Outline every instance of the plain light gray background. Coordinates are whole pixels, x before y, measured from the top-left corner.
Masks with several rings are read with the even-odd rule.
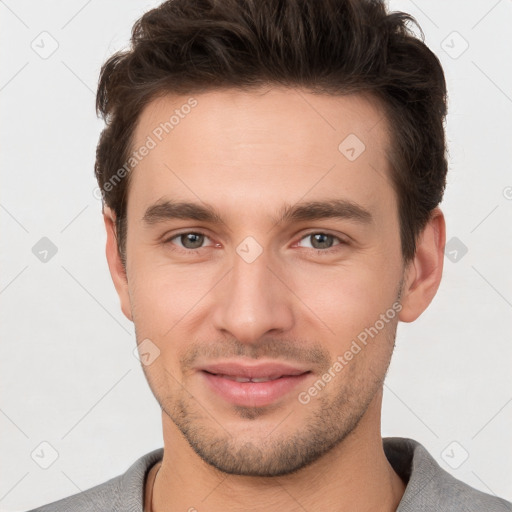
[[[22,511],[83,490],[124,472],[141,455],[162,445],[160,410],[147,385],[136,356],[133,326],[121,313],[104,255],[105,236],[93,172],[95,148],[102,124],[95,116],[94,103],[99,67],[110,54],[126,46],[133,22],[144,12],[160,2],[77,0],[65,2],[0,0],[0,31],[1,171],[0,219],[2,232],[0,289],[2,342],[0,350],[2,395],[0,404],[1,454],[0,508],[4,511]],[[442,285],[431,306],[416,323],[399,325],[396,349],[385,386],[382,435],[410,437],[422,442],[447,471],[476,488],[512,500],[512,375],[510,371],[512,356],[512,182],[511,163],[512,119],[511,0],[453,1],[391,1],[391,9],[408,11],[421,23],[428,44],[444,64],[450,96],[447,132],[450,151],[449,183],[442,206],[446,216],[449,245]],[[32,250],[46,236],[58,250],[43,263]]]

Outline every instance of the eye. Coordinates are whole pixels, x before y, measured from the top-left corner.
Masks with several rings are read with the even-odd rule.
[[[328,253],[337,250],[332,248],[341,245],[345,245],[347,242],[336,236],[327,233],[321,232],[314,232],[306,235],[300,240],[299,244],[304,240],[309,240],[310,242],[309,248],[317,250],[317,252]]]
[[[305,247],[314,250],[318,253],[325,254],[336,251],[338,246],[343,245],[347,245],[347,242],[341,238],[324,232],[312,232],[302,237],[297,245]],[[208,236],[200,232],[182,232],[166,239],[163,243],[175,246],[176,250],[186,253],[193,253],[205,247],[204,245],[205,241],[210,240]],[[302,245],[305,240],[307,245]],[[307,242],[309,239],[309,246]],[[214,244],[209,244],[213,246]]]
[[[198,232],[186,232],[177,234],[165,240],[164,244],[170,243],[180,248],[186,252],[192,252],[201,248],[202,248],[204,242],[209,239],[205,234]]]

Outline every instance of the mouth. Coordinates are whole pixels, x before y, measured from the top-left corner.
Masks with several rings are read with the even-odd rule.
[[[239,406],[260,407],[274,403],[288,395],[312,373],[310,370],[296,366],[287,365],[277,362],[254,365],[250,365],[227,361],[202,367],[199,372],[211,391],[228,403]]]
[[[216,375],[219,377],[228,379],[243,383],[248,382],[266,382],[275,380],[287,376],[285,375],[273,376],[253,378],[249,378],[241,376],[236,376],[220,374],[211,374],[212,375]]]

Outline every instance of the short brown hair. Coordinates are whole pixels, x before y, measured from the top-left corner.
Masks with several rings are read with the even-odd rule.
[[[387,12],[384,1],[374,0],[170,0],[143,15],[133,26],[130,50],[115,53],[102,65],[95,107],[106,123],[97,147],[95,173],[104,201],[116,214],[117,243],[124,265],[126,261],[126,201],[131,172],[115,186],[106,186],[124,165],[130,154],[134,130],[143,108],[156,97],[165,94],[193,94],[215,89],[281,85],[334,95],[369,93],[379,100],[386,113],[392,140],[388,153],[392,181],[398,200],[402,252],[405,263],[414,257],[417,238],[425,226],[433,209],[441,202],[446,184],[447,165],[444,126],[446,111],[446,84],[440,61],[424,43],[424,35],[414,17],[402,12]],[[416,24],[421,35],[421,41],[406,24]]]

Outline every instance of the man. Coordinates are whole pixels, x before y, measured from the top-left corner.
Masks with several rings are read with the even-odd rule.
[[[141,457],[126,473],[80,494],[37,509],[41,511],[299,511],[405,511],[512,510],[512,504],[469,487],[444,471],[421,444],[411,439],[381,437],[380,424],[383,384],[392,354],[398,321],[413,322],[427,308],[437,291],[442,276],[445,223],[439,206],[445,186],[447,169],[443,123],[446,113],[446,90],[443,72],[436,56],[405,27],[412,18],[404,13],[387,13],[383,2],[354,0],[226,0],[220,1],[172,0],[147,13],[135,24],[131,50],[112,56],[102,68],[96,105],[107,122],[98,144],[96,174],[103,196],[109,268],[125,315],[133,322],[146,378],[162,409],[164,448]]]

